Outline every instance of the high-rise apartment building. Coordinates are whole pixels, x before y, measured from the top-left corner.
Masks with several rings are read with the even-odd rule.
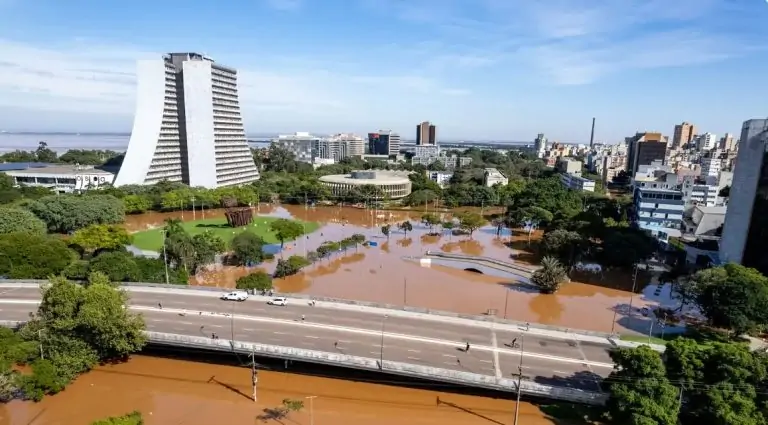
[[[368,133],[368,153],[374,155],[395,155],[399,154],[400,148],[400,142],[401,140],[399,135],[389,130],[381,130],[377,133]]]
[[[288,135],[279,135],[277,139],[273,139],[271,143],[275,146],[285,150],[293,154],[296,161],[308,163],[312,164],[317,156],[318,158],[319,145],[322,138],[312,135],[308,132],[298,132]]]
[[[203,55],[195,53],[170,53],[159,59],[139,61],[136,110],[131,136],[122,166],[115,180],[115,186],[135,184],[152,184],[164,180],[209,188],[242,184],[258,180],[259,174],[246,139],[240,110],[236,70],[222,65]]]
[[[696,149],[700,152],[704,152],[709,151],[717,147],[717,140],[716,135],[708,132],[697,136],[695,138]]]
[[[545,154],[547,145],[547,139],[543,133],[539,133],[537,137],[534,142],[535,150],[539,159],[543,158]]]
[[[718,142],[718,149],[728,152],[736,150],[736,142],[734,138],[730,133],[726,133]]]
[[[656,161],[664,162],[666,157],[667,139],[659,133],[652,133],[647,132],[643,133],[637,133],[632,137],[624,138],[627,145],[628,159],[628,167],[627,171],[630,176],[634,176],[640,166],[653,164]]]
[[[682,146],[692,142],[696,134],[696,130],[695,125],[686,122],[680,124],[675,126],[672,144],[671,148],[678,148]]]
[[[725,262],[732,262],[755,268],[768,275],[768,256],[764,253],[768,241],[768,119],[751,119],[743,124],[734,174],[720,246],[720,261]]]
[[[427,121],[417,124],[416,131],[416,145],[436,145],[436,126],[431,124]]]
[[[317,143],[317,157],[325,159],[332,159],[337,162],[344,158],[355,156],[359,157],[365,154],[365,141],[358,136],[346,134],[339,134],[326,138],[320,139]]]

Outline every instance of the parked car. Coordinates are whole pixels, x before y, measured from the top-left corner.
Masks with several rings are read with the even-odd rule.
[[[267,301],[267,304],[277,306],[286,306],[287,304],[287,299],[284,297],[277,297],[271,299]]]
[[[244,301],[248,299],[248,293],[244,291],[235,291],[229,293],[223,294],[220,298],[221,300],[234,301],[240,301],[240,302]]]

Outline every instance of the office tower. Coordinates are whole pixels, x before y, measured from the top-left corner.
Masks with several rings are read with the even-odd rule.
[[[390,156],[399,154],[400,146],[400,136],[390,130],[381,130],[377,133],[368,133],[368,153],[375,155],[388,155]]]
[[[277,139],[272,139],[271,144],[277,147],[292,153],[296,161],[308,163],[312,164],[317,156],[318,158],[319,144],[322,139],[307,132],[298,132],[288,135],[279,135]]]
[[[674,133],[673,137],[672,148],[678,148],[682,146],[692,142],[695,135],[696,131],[695,125],[685,122],[682,123],[674,127]]]
[[[138,78],[136,111],[131,135],[123,163],[115,180],[115,186],[138,184],[152,184],[164,180],[195,186],[210,188],[248,183],[259,179],[259,174],[246,139],[239,104],[236,70],[216,63],[211,59],[198,53],[170,53],[157,60],[139,61],[137,73]]]
[[[596,120],[593,116],[592,123],[590,141],[590,148],[592,148],[594,143],[595,126],[595,122]]]
[[[720,261],[725,262],[732,262],[756,268],[764,274],[768,274],[768,256],[765,251],[768,244],[768,153],[768,119],[751,119],[743,124],[736,163],[726,216],[720,244]]]
[[[320,139],[317,144],[317,157],[325,159],[332,159],[337,162],[344,158],[364,155],[365,151],[365,141],[357,136],[344,134],[338,134],[327,138]]]
[[[705,179],[708,177],[714,177],[715,179],[719,176],[722,166],[721,159],[716,154],[711,154],[701,159],[701,177]]]
[[[705,152],[715,148],[717,145],[717,139],[715,134],[709,133],[708,132],[701,135],[696,136],[695,139],[696,149],[700,152]]]
[[[632,178],[641,165],[650,165],[655,161],[659,161],[664,162],[666,155],[667,139],[659,133],[637,133],[632,137],[624,138],[627,145],[628,159],[628,173]]]
[[[431,124],[427,121],[417,124],[416,131],[416,145],[436,145],[436,126]]]

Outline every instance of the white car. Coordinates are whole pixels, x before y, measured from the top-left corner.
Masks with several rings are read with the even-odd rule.
[[[270,299],[267,303],[267,304],[277,306],[286,306],[287,304],[287,299],[284,297],[278,297],[276,298]]]
[[[248,293],[244,291],[235,291],[229,293],[223,294],[220,298],[221,300],[234,301],[240,301],[240,302],[244,301],[248,299]]]

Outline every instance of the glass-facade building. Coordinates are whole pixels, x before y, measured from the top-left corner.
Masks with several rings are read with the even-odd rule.
[[[744,122],[741,135],[724,227],[720,247],[720,261],[737,263],[760,270],[764,274],[768,274],[768,255],[766,249],[768,240],[768,119],[754,119]]]
[[[634,194],[634,222],[636,226],[648,232],[659,240],[667,243],[670,237],[678,237],[682,234],[680,230],[683,222],[683,214],[685,206],[682,192],[677,190],[643,187],[636,187]]]

